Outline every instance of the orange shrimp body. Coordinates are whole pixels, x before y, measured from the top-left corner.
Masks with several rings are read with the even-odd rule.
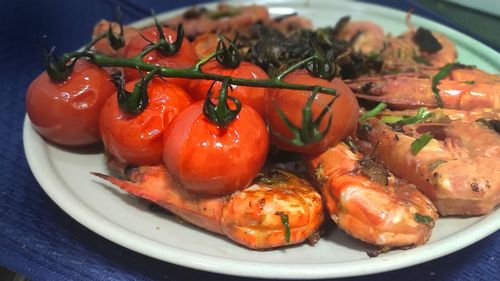
[[[331,217],[339,227],[352,236],[369,243],[381,246],[396,247],[423,244],[429,239],[434,223],[438,216],[435,208],[431,202],[413,186],[395,178],[389,174],[385,185],[373,180],[362,172],[361,163],[363,157],[360,153],[351,151],[345,144],[341,143],[314,158],[308,161],[321,187],[321,191],[327,208]],[[422,217],[428,218],[425,222],[418,220]]]
[[[314,237],[323,221],[323,207],[320,195],[304,180],[290,173],[278,170],[274,171],[271,176],[258,181],[246,189],[227,196],[208,197],[188,193],[180,184],[174,181],[164,166],[142,166],[128,172],[129,181],[97,173],[93,174],[110,182],[127,192],[155,203],[170,211],[186,221],[212,232],[219,233],[244,246],[254,249],[265,249],[301,243],[310,237]],[[285,225],[284,216],[287,220],[289,235]]]
[[[405,125],[402,132],[397,132],[374,117],[367,120],[367,131],[359,135],[363,140],[359,143],[363,151],[372,152],[388,168],[398,176],[414,184],[433,201],[441,215],[480,215],[488,213],[500,203],[500,157],[500,138],[496,132],[476,122],[470,123],[456,120],[448,123],[428,123]],[[434,138],[416,154],[412,152],[411,144],[424,133],[431,133]]]
[[[385,102],[396,108],[402,109],[413,108],[424,106],[434,108],[438,106],[436,99],[432,90],[432,75],[428,75],[434,72],[430,71],[421,75],[415,74],[404,74],[362,78],[352,81],[348,81],[347,84],[355,93],[357,97],[374,101]],[[478,108],[492,108],[496,109],[500,108],[500,76],[487,73],[474,68],[454,69],[447,78],[441,80],[437,86],[445,108],[466,110],[470,110]]]

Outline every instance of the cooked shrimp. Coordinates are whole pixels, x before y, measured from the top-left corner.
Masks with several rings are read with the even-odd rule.
[[[383,28],[379,25],[373,22],[367,21],[352,21],[347,23],[338,36],[339,39],[348,41],[352,42],[352,46],[355,52],[360,52],[367,54],[377,54],[381,52],[385,45],[385,36]]]
[[[356,94],[360,98],[376,101],[385,102],[399,109],[414,108],[423,106],[430,107],[437,107],[437,102],[432,89],[432,77],[427,74],[400,74],[377,77],[367,77],[346,82],[349,86]],[[445,108],[469,110],[476,108],[492,108],[496,109],[500,108],[500,76],[487,73],[478,69],[467,67],[454,69],[447,78],[441,80],[437,86]]]
[[[96,43],[94,46],[95,51],[101,54],[117,57],[123,57],[125,48],[121,48],[117,50],[114,50],[106,39],[103,39]],[[110,22],[105,20],[101,20],[94,26],[93,33],[93,37],[95,37],[107,32],[108,32],[110,24],[114,33],[119,34],[120,31],[119,24],[115,22]],[[124,25],[123,36],[125,40],[125,44],[131,40],[135,35],[139,33],[138,29],[128,26]]]
[[[423,244],[429,239],[434,223],[438,216],[435,208],[431,202],[413,186],[395,178],[380,165],[376,163],[367,156],[363,157],[359,152],[353,152],[343,142],[309,161],[321,186],[321,192],[331,217],[339,227],[352,236],[375,245],[391,247],[397,247]]]
[[[372,152],[379,159],[396,175],[414,184],[433,201],[441,215],[480,215],[490,213],[500,202],[500,136],[493,130],[478,122],[450,121],[446,123],[426,123],[403,125],[402,132],[396,131],[376,118],[370,118],[360,131],[360,146],[364,152]],[[411,148],[412,143],[424,133],[431,133],[433,137],[418,153],[413,152]]]
[[[238,7],[234,7],[226,4],[218,4],[216,11],[209,11],[203,8],[194,8],[183,14],[169,19],[163,24],[176,26],[182,23],[184,28],[184,32],[188,38],[195,38],[195,37],[205,33],[214,33],[235,34],[242,26],[248,26],[260,21],[265,21],[269,19],[269,14],[267,9],[265,6],[257,5],[251,5]]]
[[[420,28],[416,30],[411,22],[411,11],[406,16],[406,23],[408,27],[408,31],[396,37],[388,35],[386,42],[386,47],[380,55],[384,62],[383,71],[416,71],[427,66],[438,67],[442,67],[449,63],[454,63],[457,58],[457,52],[454,44],[443,34],[436,32],[431,32],[426,29]],[[424,48],[420,41],[421,36],[426,37],[424,42],[435,41],[440,47],[429,49]]]
[[[164,166],[145,166],[129,170],[129,181],[97,173],[92,173],[110,182],[122,189],[134,195],[151,201],[163,207],[188,222],[210,231],[221,234],[240,244],[253,249],[265,249],[301,243],[311,237],[315,237],[318,230],[323,221],[323,207],[320,195],[304,180],[292,174],[277,169],[267,177],[260,178],[257,182],[246,189],[225,197],[206,197],[188,193],[181,185],[174,181]]]

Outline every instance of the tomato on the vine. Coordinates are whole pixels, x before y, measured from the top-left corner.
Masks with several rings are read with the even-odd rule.
[[[292,73],[283,79],[285,82],[309,85],[315,85],[327,87],[335,89],[339,95],[333,103],[329,111],[322,120],[318,130],[323,131],[327,128],[329,116],[333,116],[331,126],[324,137],[319,141],[303,146],[293,144],[286,140],[292,139],[292,133],[286,124],[280,117],[276,108],[277,105],[295,126],[302,127],[302,111],[307,100],[311,96],[311,91],[302,91],[286,89],[274,89],[266,100],[269,126],[272,132],[274,144],[279,148],[283,150],[305,153],[317,153],[323,151],[332,146],[344,138],[354,133],[357,127],[357,122],[359,115],[359,106],[353,93],[342,80],[336,78],[330,81],[314,77],[304,70],[300,70]],[[330,95],[318,93],[314,100],[312,107],[312,115],[314,120],[318,117],[320,113],[332,99]]]
[[[184,37],[181,46],[177,53],[170,55],[164,55],[158,50],[154,50],[150,52],[143,57],[143,61],[152,64],[172,68],[188,68],[194,66],[197,62],[197,58],[193,47],[189,41]],[[125,55],[127,58],[135,56],[141,52],[149,43],[146,39],[155,42],[158,40],[159,34],[156,26],[154,26],[143,30],[137,35],[132,38],[125,48]],[[124,72],[126,81],[131,81],[140,77],[138,70],[133,68],[124,68]],[[176,31],[173,30],[166,27],[163,27],[164,36],[169,43],[172,43],[176,41],[177,37]],[[168,78],[171,82],[179,85],[186,89],[191,81],[190,79],[182,78]]]
[[[69,77],[64,82],[55,82],[51,80],[46,71],[40,74],[29,86],[26,97],[26,109],[29,117],[36,131],[49,140],[55,143],[68,146],[81,146],[93,144],[100,141],[100,137],[98,125],[98,120],[101,109],[108,97],[117,90],[109,78],[109,74],[103,69],[81,58],[75,64]]]
[[[148,83],[147,90],[149,101],[144,111],[136,115],[130,115],[123,113],[119,107],[116,95],[111,96],[105,104],[101,113],[99,122],[101,135],[106,151],[113,157],[120,162],[137,165],[154,165],[162,162],[164,128],[171,122],[174,117],[191,103],[192,99],[182,88],[178,86],[160,78],[154,78]],[[125,88],[128,91],[132,91],[136,81],[126,83]]]
[[[266,126],[259,114],[249,106],[243,105],[237,117],[225,127],[218,126],[210,121],[203,113],[203,100],[191,105],[179,114],[170,124],[165,131],[163,160],[170,173],[190,192],[212,195],[228,194],[247,187],[255,177],[263,166],[268,152],[269,138]]]
[[[206,73],[229,76],[236,78],[242,78],[260,80],[269,78],[267,74],[259,67],[249,62],[243,61],[235,68],[227,68],[223,66],[216,60],[212,60],[201,66],[201,70]],[[228,91],[229,95],[237,98],[242,103],[250,106],[259,113],[262,118],[265,119],[265,97],[269,90],[266,88],[250,87],[234,85]],[[209,89],[214,82],[211,80],[195,80],[191,82],[189,93],[196,100],[204,100],[206,97]],[[217,94],[220,90],[221,82],[215,82],[212,91]]]

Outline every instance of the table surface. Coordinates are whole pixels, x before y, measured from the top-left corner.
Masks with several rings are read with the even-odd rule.
[[[125,13],[124,22],[130,22],[149,15],[151,7],[158,12],[200,2],[195,0],[186,1],[176,0],[163,1],[155,0],[82,0],[70,1],[56,0],[50,1],[20,0],[16,1],[0,1],[0,32],[2,40],[0,47],[0,70],[2,74],[2,92],[0,100],[0,130],[1,134],[0,187],[0,265],[22,274],[33,280],[184,280],[188,279],[217,280],[256,280],[204,272],[185,268],[156,260],[131,251],[113,243],[95,234],[74,220],[52,202],[40,187],[29,169],[22,146],[22,122],[24,118],[24,94],[31,80],[42,71],[41,57],[37,45],[44,44],[55,45],[60,53],[76,49],[87,40],[94,23],[103,18],[114,19],[115,4],[119,3]],[[442,280],[500,280],[500,231],[456,253],[419,265],[395,271],[363,277],[348,278],[348,280]],[[416,6],[416,13],[456,28],[460,27],[410,1],[369,1],[405,10]],[[48,35],[45,43],[40,39],[43,35]]]

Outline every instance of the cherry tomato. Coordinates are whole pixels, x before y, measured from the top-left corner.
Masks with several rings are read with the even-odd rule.
[[[98,125],[98,120],[101,109],[107,98],[113,94],[116,90],[106,71],[82,59],[77,61],[70,76],[63,82],[59,83],[52,81],[46,72],[41,73],[30,85],[27,91],[26,102],[27,112],[36,131],[49,140],[55,143],[68,146],[80,146],[89,145],[100,141],[100,137]]]
[[[202,71],[206,73],[222,75],[238,78],[243,78],[259,80],[269,78],[267,74],[259,67],[243,60],[237,68],[226,68],[221,65],[215,60],[212,60],[201,67]],[[249,87],[233,85],[228,91],[229,95],[238,98],[242,103],[250,106],[260,114],[263,119],[265,119],[265,97],[269,90],[265,88]],[[213,82],[212,80],[192,80],[189,92],[195,100],[204,100],[206,97],[209,89]],[[214,96],[220,89],[222,82],[216,82],[213,88]]]
[[[165,80],[158,78],[153,78],[148,84],[148,89],[149,103],[144,111],[134,116],[123,113],[119,108],[116,95],[111,96],[106,102],[101,113],[99,122],[100,126],[100,130],[106,151],[118,161],[138,165],[154,165],[162,162],[163,142],[164,127],[169,124],[174,117],[191,103],[191,97],[180,87]],[[136,81],[125,84],[126,91],[132,91]]]
[[[247,187],[259,172],[263,165],[267,155],[269,143],[269,137],[265,123],[256,111],[244,104],[239,114],[227,127],[220,127],[214,124],[202,113],[203,107],[203,100],[194,103],[179,114],[170,124],[165,131],[163,160],[169,171],[185,188],[191,192],[212,195],[228,194]]]
[[[333,104],[330,111],[323,119],[320,125],[321,132],[326,128],[330,114],[333,114],[332,124],[325,137],[319,141],[305,146],[300,146],[292,144],[273,135],[273,141],[277,147],[284,150],[305,153],[315,153],[323,151],[337,143],[339,141],[355,132],[359,113],[359,106],[355,97],[351,90],[347,87],[343,81],[337,78],[329,82],[329,81],[313,77],[304,70],[300,70],[290,74],[285,78],[285,82],[300,84],[325,86],[335,89],[339,95]],[[292,139],[292,132],[281,119],[275,108],[275,104],[283,111],[288,118],[295,126],[302,127],[302,110],[311,93],[310,91],[301,91],[285,89],[275,89],[267,99],[268,121],[271,130],[283,136],[287,139]],[[312,106],[313,118],[314,120],[333,97],[325,94],[318,94],[315,99]]]
[[[184,38],[181,46],[177,53],[172,55],[165,55],[156,49],[144,56],[143,61],[160,66],[175,68],[188,68],[194,66],[197,62],[197,58],[193,47],[189,41],[185,38]],[[126,46],[125,53],[125,57],[132,57],[140,53],[149,43],[144,37],[151,41],[155,42],[158,41],[158,29],[154,26],[141,31],[139,35],[134,36]],[[141,77],[137,69],[129,68],[124,68],[124,73],[127,82]],[[175,31],[163,26],[163,30],[166,40],[171,43],[175,42],[177,36]],[[166,78],[172,82],[179,85],[186,89],[191,81],[190,79],[180,78]]]

